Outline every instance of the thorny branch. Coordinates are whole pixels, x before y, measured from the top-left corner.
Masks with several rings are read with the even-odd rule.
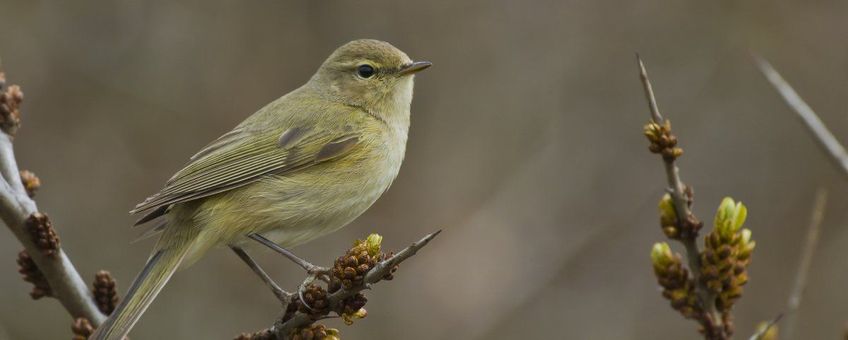
[[[677,139],[670,134],[670,124],[661,116],[647,71],[641,58],[637,53],[637,59],[641,81],[650,110],[652,122],[661,128],[665,128],[670,139],[667,151],[662,153],[667,180],[668,188],[677,217],[677,227],[681,234],[677,238],[684,246],[689,267],[693,280],[696,284],[696,291],[699,303],[705,314],[705,318],[700,321],[705,333],[709,338],[722,339],[730,338],[727,329],[723,324],[724,320],[716,306],[716,295],[710,291],[701,278],[701,254],[697,242],[698,231],[702,224],[691,211],[692,194],[682,181],[679,174],[679,170],[674,160],[682,154],[682,150],[674,147]]]
[[[20,106],[23,100],[23,94],[18,86],[5,87],[5,75],[0,71],[0,141],[0,217],[25,249],[19,255],[18,263],[26,280],[36,285],[31,295],[35,298],[46,296],[56,297],[73,318],[84,318],[94,325],[99,325],[106,317],[99,309],[95,298],[61,247],[58,237],[48,217],[38,211],[35,201],[31,197],[38,186],[38,178],[28,171],[19,171],[15,158],[12,143],[20,123]]]
[[[294,340],[320,338],[317,334],[322,334],[323,338],[337,338],[338,332],[321,325],[312,325],[317,321],[331,317],[329,313],[334,312],[349,324],[355,319],[364,317],[366,311],[362,308],[367,300],[361,293],[379,281],[392,279],[392,275],[399,264],[413,256],[439,234],[440,230],[426,236],[395,254],[385,254],[379,251],[380,237],[373,234],[365,241],[357,242],[346,255],[338,258],[335,262],[327,289],[313,284],[314,278],[310,275],[301,287],[306,289],[306,293],[291,294],[282,307],[284,314],[270,328],[249,334],[243,334],[236,339],[244,340],[248,339],[259,340],[271,339]],[[295,263],[302,266],[306,261],[298,258]],[[303,268],[315,268],[314,264]]]

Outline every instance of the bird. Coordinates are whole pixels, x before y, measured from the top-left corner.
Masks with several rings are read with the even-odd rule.
[[[414,75],[432,65],[426,61],[414,61],[405,53],[387,42],[370,39],[350,41],[336,49],[305,84],[268,104],[192,156],[187,165],[170,178],[162,189],[136,206],[130,213],[145,213],[136,225],[160,220],[154,231],[159,237],[146,263],[115,310],[90,338],[98,340],[119,340],[126,336],[178,268],[188,267],[215,246],[241,247],[257,235],[282,247],[294,247],[340,229],[367,210],[391,185],[397,176],[404,158],[410,124],[410,111],[413,94]]]

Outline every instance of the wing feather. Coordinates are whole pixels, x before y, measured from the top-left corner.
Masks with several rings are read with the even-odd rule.
[[[135,213],[155,209],[143,217],[139,223],[146,222],[165,213],[168,206],[210,196],[248,184],[270,174],[284,174],[332,159],[350,152],[357,144],[359,140],[358,135],[350,130],[338,131],[296,127],[266,130],[238,128],[224,135],[204,148],[191,158],[190,163],[171,178],[160,192],[148,198],[133,209],[130,213]],[[292,130],[299,135],[292,139]],[[280,143],[281,138],[287,142]]]

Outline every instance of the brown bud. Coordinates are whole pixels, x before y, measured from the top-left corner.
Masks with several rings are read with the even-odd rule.
[[[33,299],[39,299],[46,296],[52,296],[52,291],[46,279],[46,278],[26,251],[25,249],[18,253],[17,264],[20,266],[18,271],[23,277],[24,281],[32,283],[34,287],[30,294]]]
[[[25,223],[26,227],[35,243],[39,246],[43,253],[49,257],[54,257],[57,255],[60,248],[60,241],[47,215],[39,212],[35,212],[26,219]]]
[[[29,197],[34,197],[37,190],[40,188],[41,184],[40,180],[34,173],[27,170],[21,170],[20,175],[22,183]]]
[[[118,301],[116,282],[109,272],[104,270],[102,270],[96,273],[95,279],[92,290],[94,299],[100,311],[109,316],[114,310],[117,305]]]
[[[85,318],[78,318],[74,320],[71,328],[74,335],[73,340],[86,340],[91,336],[94,331],[93,325]]]
[[[20,106],[23,100],[23,93],[18,85],[12,85],[7,87],[4,91],[0,92],[0,127],[5,132],[13,136],[20,124]]]

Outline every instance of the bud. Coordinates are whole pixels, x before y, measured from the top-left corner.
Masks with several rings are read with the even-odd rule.
[[[755,241],[751,240],[751,231],[747,228],[741,230],[739,239],[737,259],[742,260],[746,260],[750,257],[752,252],[756,245]]]
[[[714,227],[722,239],[728,240],[743,226],[747,216],[747,208],[740,202],[736,203],[731,197],[725,197],[722,201],[716,213],[714,223]]]
[[[337,329],[333,328],[326,328],[325,332],[327,336],[323,339],[326,340],[341,340],[340,333],[341,332]]]
[[[661,199],[658,205],[659,210],[661,219],[661,224],[664,226],[675,225],[677,221],[677,216],[673,201],[670,194],[666,193]]]
[[[355,320],[362,319],[366,317],[367,316],[367,312],[364,308],[360,308],[360,309],[353,313],[349,314],[345,313],[346,314],[342,314],[342,318],[345,324],[349,326],[353,324]]]
[[[662,135],[662,127],[658,124],[653,122],[646,124],[643,128],[643,132],[646,137],[653,143],[658,142]]]
[[[383,238],[381,235],[374,233],[376,234],[370,234],[367,238],[365,242],[366,248],[369,255],[374,256],[379,255],[381,248],[381,243]]]
[[[670,246],[664,242],[654,243],[651,253],[651,260],[655,270],[662,271],[671,264],[676,262],[675,258],[671,251]]]

